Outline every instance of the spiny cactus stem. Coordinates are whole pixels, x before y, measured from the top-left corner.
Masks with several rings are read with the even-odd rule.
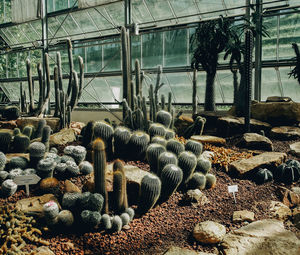
[[[136,95],[142,96],[142,92],[141,79],[141,75],[140,64],[138,59],[136,59],[135,62],[135,71],[136,87]]]
[[[70,39],[67,39],[66,43],[67,45],[68,54],[69,66],[69,81],[67,91],[67,99],[69,99],[71,93],[72,87],[72,80],[73,76],[72,74],[74,70],[73,58],[72,47],[72,43]]]
[[[57,58],[58,73],[59,83],[59,90],[63,90],[63,84],[62,86],[63,82],[62,69],[61,59],[61,55],[60,52],[57,52],[56,58]]]
[[[42,66],[41,63],[39,63],[37,64],[37,68],[39,83],[39,95],[38,110],[40,110],[43,104],[44,98],[44,84],[45,84],[43,80]]]
[[[33,112],[34,110],[34,102],[33,93],[34,95],[33,86],[33,82],[31,68],[31,63],[29,59],[27,59],[26,62],[27,72],[27,76],[29,92],[29,96],[30,104],[29,103],[30,111]]]
[[[73,78],[72,79],[72,92],[69,104],[70,108],[71,106],[71,111],[75,108],[78,102],[77,100],[78,100],[79,85],[77,73],[78,72],[74,71],[72,73]]]
[[[77,97],[78,102],[80,98],[83,90],[84,76],[84,65],[83,58],[79,56],[78,58],[79,62],[80,77],[79,84],[78,99]]]
[[[195,116],[197,113],[197,71],[195,68],[193,71],[193,87],[192,104],[192,116]]]
[[[55,95],[55,108],[54,117],[58,117],[59,109],[60,100],[59,99],[59,89],[58,72],[58,68],[56,65],[54,68],[54,79]]]

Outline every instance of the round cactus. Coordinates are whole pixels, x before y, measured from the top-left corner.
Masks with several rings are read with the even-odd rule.
[[[32,139],[33,134],[34,130],[34,127],[31,125],[27,125],[23,128],[23,132],[22,130],[23,135],[25,135],[30,139]]]
[[[75,160],[76,163],[79,164],[85,159],[86,155],[87,152],[85,147],[81,146],[75,146],[72,152],[72,156]]]
[[[97,121],[99,122],[95,122],[94,129],[94,136],[95,138],[99,138],[103,140],[105,144],[106,148],[107,157],[110,158],[112,157],[112,150],[113,146],[112,145],[112,141],[114,133],[114,130],[112,126],[106,122],[104,121]]]
[[[66,164],[67,165],[66,172],[71,176],[76,176],[80,174],[80,172],[79,168],[75,162],[73,161],[67,161]]]
[[[142,160],[145,158],[147,147],[149,143],[150,139],[148,135],[145,133],[141,131],[135,131],[132,135],[128,143],[128,147],[130,152],[130,159],[137,159]]]
[[[6,106],[2,112],[2,117],[8,120],[17,120],[15,119],[19,118],[20,114],[19,108],[16,106]]]
[[[89,192],[85,192],[81,194],[80,195],[77,202],[78,206],[80,210],[90,210],[89,206],[90,202],[91,193]]]
[[[9,151],[9,147],[12,139],[12,136],[10,132],[1,131],[0,129],[0,151],[4,152],[2,153],[7,153]]]
[[[61,163],[65,163],[69,161],[71,161],[75,162],[74,158],[68,155],[64,155],[62,156],[61,157]]]
[[[10,169],[19,168],[23,169],[27,168],[29,163],[27,158],[21,156],[11,157],[9,164],[8,165],[9,170]]]
[[[210,160],[204,157],[200,156],[197,160],[197,163],[195,171],[198,172],[200,172],[204,174],[204,175],[208,173],[210,171],[211,167],[212,167],[211,162]]]
[[[21,133],[20,129],[18,128],[14,128],[13,132],[13,136],[15,136]]]
[[[130,220],[133,220],[135,213],[134,209],[130,207],[129,207],[125,209],[125,213],[126,213],[130,216]]]
[[[165,147],[167,143],[167,140],[164,138],[160,136],[154,136],[153,138],[152,136],[151,143],[155,143],[160,144]]]
[[[74,221],[74,217],[71,211],[67,210],[61,210],[63,211],[59,212],[58,217],[58,222],[62,224],[64,228],[65,227],[69,227],[73,225]]]
[[[99,212],[93,211],[85,210],[81,212],[81,218],[84,224],[89,228],[94,228],[100,223],[101,219],[101,214]]]
[[[51,177],[53,176],[53,172],[56,166],[56,165],[55,161],[51,158],[45,158],[47,159],[42,159],[38,162],[37,169],[37,173],[42,179],[46,178]]]
[[[61,157],[55,153],[50,152],[48,153],[47,154],[45,158],[52,158],[57,164],[61,162]]]
[[[65,163],[60,162],[59,164],[58,162],[55,168],[55,172],[60,175],[63,175],[65,172],[67,168],[67,164]]]
[[[262,184],[273,180],[273,175],[271,171],[265,168],[259,168],[254,177],[255,182],[258,184]]]
[[[80,174],[81,173],[85,175],[87,175],[91,173],[92,171],[93,173],[93,166],[90,162],[86,161],[82,161],[79,165]]]
[[[25,153],[27,150],[30,144],[30,140],[28,136],[22,134],[18,134],[20,135],[15,136],[13,142],[13,147],[15,152],[21,153]]]
[[[6,162],[6,157],[4,153],[0,151],[0,171],[4,169]]]
[[[128,225],[130,221],[130,217],[128,213],[122,213],[120,216],[120,217],[122,221],[122,225],[125,226],[123,225]]]
[[[168,199],[176,190],[182,181],[183,175],[183,173],[181,169],[177,166],[173,164],[167,164],[163,169],[160,176],[162,184],[161,193],[160,199],[162,202],[168,200]]]
[[[63,195],[62,202],[62,207],[66,209],[71,209],[69,210],[75,209],[77,205],[77,201],[78,201],[81,195],[80,193],[66,193]]]
[[[165,139],[167,140],[172,139],[176,138],[175,137],[175,133],[174,130],[170,129],[166,129]]]
[[[31,175],[36,174],[36,170],[33,168],[28,168],[23,171],[23,175]]]
[[[131,132],[128,128],[121,126],[120,126],[116,128],[114,132],[114,149],[115,157],[118,158],[125,158],[128,156],[127,153],[127,145],[129,141],[131,136]]]
[[[300,165],[299,161],[293,160],[288,160],[287,162],[282,164],[279,166],[274,174],[275,174],[276,180],[282,182],[286,184],[290,184],[299,180],[300,176]]]
[[[112,224],[111,231],[113,232],[117,232],[121,231],[123,223],[122,225],[122,218],[121,220],[120,216],[116,215],[117,216],[114,216],[112,220]]]
[[[185,184],[187,183],[192,176],[196,167],[197,162],[197,158],[196,157],[193,153],[188,151],[181,152],[178,158],[178,166],[182,169],[183,173],[183,178],[182,183]]]
[[[205,175],[206,179],[206,189],[214,188],[216,184],[216,177],[212,174],[207,174]]]
[[[59,208],[56,202],[51,200],[51,201],[48,202],[43,205],[43,209],[44,217],[47,219],[45,220],[53,219],[57,217],[59,213]]]
[[[51,147],[49,151],[50,153],[54,153],[57,154],[58,152],[57,148],[53,147]]]
[[[17,190],[17,184],[12,181],[14,180],[8,179],[4,181],[1,186],[1,192],[3,197],[8,197],[13,195]]]
[[[194,153],[197,156],[195,157],[199,157],[201,155],[203,148],[203,147],[202,143],[196,141],[190,140],[188,140],[185,145],[185,149],[186,151],[190,151]]]
[[[46,124],[46,120],[44,119],[40,119],[38,123],[38,126],[34,134],[34,138],[38,138],[42,137],[42,131],[44,127]]]
[[[154,123],[150,125],[148,132],[151,138],[155,136],[158,136],[165,137],[166,131],[165,127],[161,124],[157,123]]]
[[[162,170],[166,165],[171,164],[177,165],[178,164],[178,160],[175,154],[167,151],[160,154],[158,158],[158,168],[157,175],[160,176]]]
[[[158,171],[158,159],[161,153],[165,152],[166,150],[166,148],[160,144],[154,143],[153,143],[149,145],[146,151],[146,157],[150,167],[150,171],[157,173]]]
[[[73,149],[74,151],[75,146],[71,145],[69,145],[65,147],[64,150],[64,155],[67,155],[72,157]]]
[[[89,205],[88,206],[91,211],[96,211],[101,212],[103,207],[104,201],[104,199],[102,195],[98,193],[93,193],[95,194],[91,194],[88,201],[89,201]]]
[[[103,214],[100,221],[100,226],[107,231],[108,229],[109,231],[112,227],[112,224],[110,216],[107,214]]]
[[[15,168],[17,169],[13,169],[9,171],[8,179],[12,179],[13,180],[16,176],[20,176],[23,175],[23,170],[19,168]]]
[[[169,139],[167,142],[166,149],[171,152],[178,156],[179,154],[185,150],[185,149],[184,145],[177,140],[175,139]]]
[[[194,173],[192,177],[189,181],[188,184],[188,188],[191,189],[198,189],[202,190],[205,189],[206,185],[206,178],[204,174],[196,172],[197,173]]]
[[[169,112],[162,110],[161,110],[157,112],[156,117],[156,121],[161,124],[163,125],[167,128],[169,128],[171,124],[172,120],[172,116]]]
[[[30,165],[32,168],[36,168],[39,161],[44,158],[45,153],[46,149],[44,144],[40,142],[34,142],[30,144],[29,149],[30,161]]]
[[[1,170],[0,173],[0,184],[5,180],[8,178],[9,174],[7,171],[5,171]]]

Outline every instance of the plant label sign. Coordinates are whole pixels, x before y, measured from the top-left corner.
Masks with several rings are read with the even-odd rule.
[[[13,181],[18,185],[25,185],[26,191],[26,195],[29,196],[29,185],[37,184],[40,180],[41,178],[35,174],[30,174],[32,175],[26,175],[16,176]]]
[[[238,185],[231,185],[229,186],[228,187],[228,192],[233,194],[234,200],[236,204],[236,200],[235,193],[238,192]]]

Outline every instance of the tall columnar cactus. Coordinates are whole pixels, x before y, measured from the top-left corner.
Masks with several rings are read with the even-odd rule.
[[[46,149],[44,144],[40,142],[32,142],[29,147],[30,165],[32,168],[36,168],[39,161],[44,158],[45,153]]]
[[[113,134],[114,140],[114,153],[116,158],[126,158],[128,154],[127,150],[126,148],[131,136],[131,133],[129,129],[125,127],[119,126],[114,131],[114,136]]]
[[[166,148],[159,144],[153,143],[148,146],[146,153],[147,160],[150,167],[150,171],[156,173],[158,173],[158,159],[161,153],[165,152],[166,150]]]
[[[161,193],[161,182],[159,178],[157,176],[153,175],[145,175],[142,180],[141,182],[140,193],[140,197],[138,207],[137,211],[141,214],[143,214],[153,208],[157,201]]]
[[[135,91],[137,96],[142,96],[142,82],[141,73],[140,64],[138,59],[136,59],[135,62],[135,81],[136,81],[135,83],[136,87]]]
[[[114,208],[115,212],[124,212],[125,210],[128,206],[127,196],[126,179],[123,163],[119,160],[114,161],[113,170],[113,186],[114,204]]]
[[[94,172],[95,192],[99,193],[100,194],[104,197],[104,206],[103,210],[106,214],[108,211],[108,195],[106,187],[106,160],[105,145],[103,141],[99,138],[97,138],[93,143],[93,152]]]
[[[0,130],[0,151],[4,152],[2,153],[7,153],[9,151],[9,147],[12,139],[12,136],[10,132],[6,132],[2,130]]]
[[[181,153],[178,158],[178,166],[182,169],[183,173],[183,178],[182,183],[185,184],[187,183],[192,176],[196,167],[197,162],[197,158],[196,157],[193,153],[188,151],[185,151]]]
[[[22,134],[18,134],[20,135],[15,136],[13,142],[13,147],[15,152],[21,153],[25,153],[27,149],[30,144],[30,140],[28,136]]]
[[[42,137],[42,132],[45,125],[47,124],[45,119],[40,119],[38,123],[38,125],[37,129],[36,129],[34,134],[34,138],[38,138]]]
[[[192,116],[195,116],[197,113],[197,71],[195,68],[193,71],[193,85],[192,102]]]
[[[32,137],[32,135],[34,131],[34,127],[31,125],[26,125],[23,130],[22,133],[27,136],[28,136],[29,139],[33,138]]]
[[[52,131],[50,126],[46,125],[45,125],[42,131],[42,133],[41,142],[45,145],[46,151],[47,153],[49,150],[49,144],[51,131]]]
[[[200,156],[197,160],[197,163],[195,171],[198,172],[200,172],[204,174],[207,174],[210,170],[212,166],[211,161],[208,159],[204,157]]]

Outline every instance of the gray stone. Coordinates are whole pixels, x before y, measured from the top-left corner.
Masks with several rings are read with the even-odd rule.
[[[271,96],[269,97],[267,97],[266,102],[289,102],[293,100],[289,97],[272,96]]]
[[[252,222],[256,219],[253,217],[255,217],[254,213],[250,211],[244,210],[240,211],[234,211],[233,216],[233,221],[234,223],[238,223],[246,221],[248,222]]]
[[[292,212],[289,207],[282,203],[278,201],[271,201],[269,208],[270,212],[270,213],[271,218],[277,219],[282,221],[286,221],[288,218],[292,216]]]
[[[286,187],[280,186],[277,191],[277,193],[279,196],[283,204],[284,204],[289,207],[294,207],[300,204],[300,188],[298,187],[292,187],[291,190],[287,189]]]
[[[192,204],[194,206],[200,205],[204,205],[208,203],[209,203],[209,201],[205,194],[198,189],[194,189],[196,190],[189,190],[185,193],[184,198],[185,201]]]
[[[277,139],[286,140],[296,139],[300,137],[300,129],[299,127],[287,126],[279,126],[281,127],[276,127],[272,128],[270,132],[270,136]]]
[[[213,253],[199,252],[191,250],[185,248],[181,248],[176,246],[172,246],[164,253],[162,254],[167,255],[214,255]]]
[[[27,125],[31,125],[37,128],[38,126],[39,120],[42,118],[34,117],[24,117],[22,118],[18,118],[16,122],[17,122],[17,126],[22,130]],[[53,131],[54,132],[55,132],[59,131],[60,127],[60,119],[55,117],[46,117],[42,119],[45,119],[47,124],[48,125],[49,125]]]
[[[238,144],[238,146],[247,148],[249,149],[258,150],[273,151],[273,145],[270,139],[266,137],[256,133],[245,133],[242,137]]]
[[[268,220],[263,220],[254,222],[237,230],[235,230],[225,235],[225,236],[221,245],[222,251],[224,255],[283,255],[287,254],[292,255],[300,255],[300,241],[294,233],[290,231],[284,229],[283,223],[277,220],[266,219]]]
[[[194,135],[189,139],[203,143],[216,144],[220,145],[224,145],[226,144],[226,140],[223,138],[215,136],[205,135]]]
[[[193,235],[196,240],[202,243],[211,244],[213,244],[221,242],[226,233],[226,227],[216,222],[210,221],[203,221],[205,222],[198,223],[195,227],[193,231]]]
[[[300,206],[297,206],[297,207],[293,209],[292,213],[293,221],[294,225],[299,229],[300,229]]]
[[[230,171],[236,172],[237,173],[242,176],[243,175],[251,173],[254,170],[261,167],[268,167],[273,166],[271,167],[277,166],[284,162],[288,156],[284,153],[278,152],[265,152],[263,153],[247,159],[243,159],[232,162],[229,166]]]
[[[300,142],[297,142],[289,145],[290,149],[290,153],[296,156],[300,157]]]

